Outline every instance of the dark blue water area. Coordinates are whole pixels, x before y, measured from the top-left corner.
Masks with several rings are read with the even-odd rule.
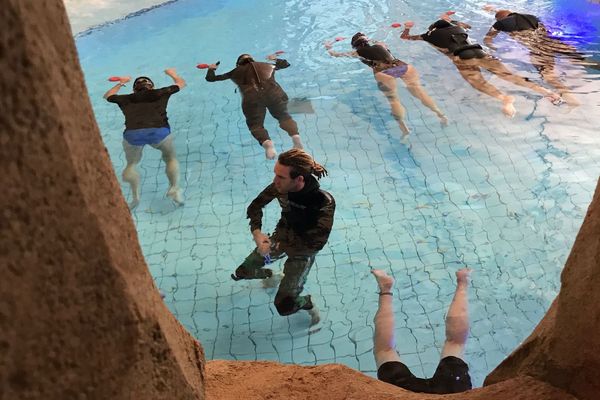
[[[554,5],[550,13],[543,18],[545,23],[553,37],[562,39],[574,45],[581,51],[590,54],[595,60],[600,60],[600,3],[593,3],[588,0],[555,0]]]

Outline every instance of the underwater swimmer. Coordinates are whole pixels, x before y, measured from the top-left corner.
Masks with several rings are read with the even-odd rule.
[[[555,93],[511,72],[497,59],[486,53],[479,44],[471,42],[466,31],[470,26],[464,23],[452,20],[450,16],[455,13],[450,11],[441,15],[439,20],[432,24],[425,33],[418,35],[410,35],[410,30],[415,24],[411,21],[406,22],[401,38],[408,40],[424,40],[431,44],[451,59],[461,75],[473,88],[503,102],[502,111],[507,117],[512,117],[517,113],[514,104],[514,97],[505,94],[484,79],[480,69],[485,69],[502,79],[512,83],[532,90],[548,98],[553,104],[558,105],[561,101],[561,96]]]
[[[337,52],[332,50],[332,42],[326,42],[325,47],[330,55],[336,57],[353,57],[358,58],[365,64],[372,68],[374,76],[380,90],[384,94],[390,105],[392,116],[397,121],[404,138],[408,136],[410,131],[405,122],[406,111],[398,95],[396,79],[401,78],[410,93],[436,114],[443,126],[447,125],[447,118],[439,108],[433,99],[426,93],[421,84],[417,70],[412,66],[394,57],[384,42],[369,43],[369,38],[359,31],[352,37],[351,44],[354,50],[350,52]]]

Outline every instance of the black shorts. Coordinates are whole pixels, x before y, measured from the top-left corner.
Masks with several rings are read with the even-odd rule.
[[[378,379],[387,383],[395,385],[410,391],[423,393],[442,394],[457,393],[472,389],[471,379],[468,372],[468,366],[464,361],[456,357],[450,356],[442,359],[439,363],[433,377],[428,379],[419,378],[415,377],[403,363],[394,361],[385,363],[380,366],[377,372]]]

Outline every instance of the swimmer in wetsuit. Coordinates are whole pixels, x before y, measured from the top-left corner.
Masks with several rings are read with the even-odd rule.
[[[219,63],[209,65],[206,77],[207,81],[212,82],[230,79],[238,86],[242,99],[242,110],[245,116],[248,128],[253,136],[265,150],[267,159],[275,159],[276,153],[272,140],[264,126],[264,122],[267,110],[279,122],[279,126],[291,137],[294,148],[303,149],[297,125],[288,112],[288,96],[274,78],[275,71],[291,66],[286,60],[280,59],[274,54],[266,57],[276,64],[257,62],[248,54],[242,54],[237,59],[236,68],[222,75],[215,75]]]
[[[589,60],[573,46],[555,37],[551,37],[545,26],[535,15],[518,13],[504,9],[496,10],[494,6],[486,5],[484,10],[494,12],[496,21],[486,34],[484,42],[489,48],[495,50],[493,40],[502,31],[528,49],[531,63],[538,71],[543,80],[558,90],[568,104],[573,105],[580,104],[571,93],[569,88],[562,83],[555,67],[555,58],[563,56],[574,64],[598,69],[598,63]]]
[[[502,110],[506,116],[513,117],[516,113],[514,106],[514,98],[503,93],[484,79],[481,70],[485,69],[502,79],[523,87],[528,88],[548,98],[555,104],[560,104],[561,100],[560,95],[553,92],[510,72],[499,60],[486,53],[479,44],[473,43],[469,40],[466,30],[471,27],[467,24],[451,20],[450,16],[455,13],[449,12],[442,14],[439,20],[430,26],[427,32],[420,35],[410,35],[410,30],[415,24],[411,21],[406,22],[401,38],[408,40],[424,40],[431,44],[450,58],[465,80],[475,89],[501,101],[503,105]]]
[[[398,123],[404,138],[408,136],[410,131],[405,122],[406,111],[400,101],[397,91],[396,78],[402,79],[410,93],[436,114],[443,126],[447,125],[447,118],[429,95],[425,91],[421,85],[417,71],[414,67],[394,57],[384,43],[380,42],[371,45],[366,35],[359,32],[353,36],[351,44],[355,51],[347,52],[336,52],[332,50],[332,43],[326,41],[325,46],[331,56],[338,57],[357,57],[365,64],[372,68],[378,87],[385,96],[390,104],[392,115]]]
[[[126,158],[127,164],[122,174],[123,180],[130,184],[133,198],[129,205],[130,209],[134,209],[139,203],[140,195],[140,176],[136,169],[137,164],[141,161],[143,148],[145,145],[149,145],[161,151],[163,160],[166,165],[166,173],[170,185],[166,195],[178,205],[182,205],[184,200],[178,184],[179,176],[179,165],[176,155],[166,111],[167,104],[171,95],[177,92],[185,86],[185,81],[178,76],[174,68],[170,68],[164,71],[175,82],[171,86],[155,89],[152,80],[147,77],[139,77],[135,79],[133,86],[133,94],[117,95],[120,88],[130,81],[130,77],[124,77],[120,79],[119,83],[105,93],[104,97],[108,102],[115,103],[119,106],[125,117],[125,130],[123,134],[123,146]]]

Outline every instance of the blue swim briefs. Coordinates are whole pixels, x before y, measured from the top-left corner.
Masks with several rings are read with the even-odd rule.
[[[393,77],[398,78],[402,77],[407,71],[408,69],[408,65],[407,64],[403,64],[390,68],[383,71],[382,72],[388,75]]]
[[[123,134],[124,138],[130,145],[139,146],[150,145],[154,145],[159,143],[165,139],[170,133],[170,127],[161,127],[159,128],[149,128],[139,129],[125,130]]]

